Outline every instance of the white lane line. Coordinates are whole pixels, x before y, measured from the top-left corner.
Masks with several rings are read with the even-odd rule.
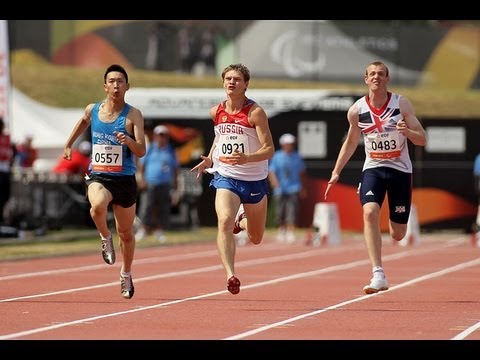
[[[117,316],[122,316],[126,314],[164,307],[170,305],[215,296],[229,292],[226,290],[220,291],[186,298],[148,306],[138,307],[134,309],[107,314],[86,318],[68,322],[60,323],[53,325],[0,336],[0,340],[5,340],[17,338],[61,328],[73,325],[90,322],[101,319]],[[342,265],[338,265],[327,268],[275,279],[251,285],[243,286],[241,290],[246,290],[246,289],[294,279],[340,270],[367,263],[367,260],[362,260]]]
[[[278,322],[260,327],[256,329],[252,330],[228,337],[222,340],[238,340],[287,324],[313,316],[317,315],[324,312],[342,307],[350,304],[368,299],[379,294],[383,294],[412,285],[419,282],[424,281],[450,273],[455,272],[470,267],[480,265],[480,259],[476,259],[464,263],[458,264],[454,266],[410,280],[392,287],[388,290],[383,292],[364,296],[330,306],[311,312],[300,315]]]
[[[97,269],[103,269],[110,266],[106,264],[102,263],[101,264],[80,266],[78,267],[49,270],[17,274],[14,275],[0,276],[0,281],[12,280],[40,276],[45,276],[68,273],[75,272],[96,270]],[[179,254],[165,255],[134,260],[134,266],[145,264],[173,261],[185,260],[205,257],[214,256],[218,259],[218,250],[216,249],[209,250],[185,254]],[[273,248],[276,249],[281,248],[277,245],[266,244],[261,246],[260,248],[249,247],[244,249],[247,251],[254,251],[258,253],[260,249],[265,251],[269,251]],[[315,253],[329,251],[343,251],[346,249],[334,248],[329,248],[327,249],[318,249]],[[354,247],[360,246],[364,245],[355,244]],[[140,250],[136,251],[140,253]]]
[[[97,320],[117,316],[122,316],[126,314],[155,309],[174,304],[216,296],[222,294],[227,293],[227,290],[215,292],[206,294],[148,306],[138,307],[134,309],[107,314],[66,322],[44,327],[36,328],[29,330],[15,333],[7,334],[0,336],[0,340],[5,340],[17,338],[78,324],[91,322]],[[369,260],[360,260],[340,265],[336,265],[325,268],[293,275],[270,280],[241,287],[243,291],[247,289],[295,279],[323,274],[330,272],[338,271],[369,263]],[[254,333],[265,331],[270,328],[302,318],[326,311],[326,309],[322,310],[307,314],[265,327],[258,328]],[[385,260],[408,256],[412,253],[424,252],[425,251],[407,251],[400,254],[394,254],[385,257]],[[253,335],[252,331],[240,334],[226,339],[240,338]],[[327,309],[333,309],[358,300],[358,298],[351,301],[328,307]],[[376,295],[363,296],[362,299],[366,299]],[[390,288],[393,289],[398,288],[400,285]],[[283,258],[286,256],[280,256],[277,258]],[[242,263],[248,263],[248,261]],[[480,260],[475,261],[480,262]]]
[[[99,269],[103,269],[110,266],[102,263],[102,264],[80,266],[78,267],[57,269],[3,276],[0,276],[0,281],[13,280],[17,279],[41,276],[46,276],[69,273],[73,272],[88,271]],[[216,250],[209,250],[192,253],[184,254],[163,255],[144,259],[135,259],[134,262],[135,266],[138,265],[162,262],[184,260],[212,256],[218,257],[218,251]],[[306,252],[311,252],[313,256],[319,253],[345,251],[345,247],[330,247],[328,248],[309,248]],[[261,250],[267,250],[283,248],[283,246],[278,246],[278,244],[266,244],[259,247],[242,247],[242,249],[254,251],[258,253]],[[466,242],[464,237],[449,240],[442,244],[442,246],[456,246]],[[348,247],[348,249],[360,248],[364,248],[363,242],[354,244]],[[264,260],[258,260],[260,263]],[[110,286],[110,284],[106,284],[106,286]]]
[[[319,253],[323,255],[325,254],[325,249],[320,249],[316,250],[307,250],[299,253],[293,254],[274,256],[267,258],[263,258],[251,260],[241,261],[236,264],[236,267],[242,267],[253,266],[259,264],[274,263],[317,256]],[[110,282],[101,284],[49,292],[10,298],[0,299],[0,303],[28,299],[71,293],[82,291],[113,286],[118,286],[118,282]],[[179,271],[165,273],[144,277],[134,278],[135,283],[185,275],[195,274],[213,271],[216,271],[224,267],[221,265],[214,265],[205,267]],[[50,275],[67,272],[71,272],[71,269],[58,270],[54,270]],[[214,251],[215,256],[218,256],[218,251]],[[87,267],[81,267],[82,270],[86,270]],[[209,253],[211,252],[204,252],[201,254]],[[168,256],[174,258],[176,256]],[[157,262],[159,258],[155,258]],[[103,267],[108,265],[102,265]]]
[[[117,316],[122,316],[126,314],[164,307],[170,305],[198,299],[206,298],[222,294],[227,293],[227,290],[215,292],[206,294],[177,300],[154,305],[141,307],[129,310],[71,321],[45,327],[36,328],[31,330],[8,334],[0,336],[0,340],[5,340],[17,338],[78,324],[89,322],[100,319]],[[368,263],[367,259],[341,265],[337,265],[327,268],[304,273],[303,277],[311,276],[332,271],[350,268],[354,265]],[[384,257],[385,260],[396,259],[407,256],[413,253],[416,254],[429,252],[433,249],[426,250],[412,250],[403,252],[398,254],[394,254]],[[295,279],[302,277],[302,273],[294,275],[280,278],[272,280],[266,281],[260,284],[267,285],[276,282],[287,281],[283,279]],[[377,294],[369,295],[336,305],[330,307],[313,313],[320,313],[328,309],[332,309],[363,299],[367,299]],[[246,266],[250,263],[258,263],[256,262],[266,263],[265,258],[263,261],[259,260],[239,262],[238,266]],[[445,247],[455,246],[460,241],[457,239],[441,244]],[[257,284],[250,284],[252,285],[243,286],[241,290],[262,286]],[[111,283],[109,284],[94,286],[92,288],[105,286],[118,285],[117,283]],[[164,277],[168,274],[161,274],[150,278]],[[316,251],[309,250],[303,254],[304,256]],[[275,256],[270,259],[290,257],[288,256]],[[40,294],[31,297],[45,296],[49,296],[49,294]],[[399,287],[400,284],[389,289],[388,291]],[[301,317],[296,317],[291,319],[307,317],[308,314]],[[192,272],[203,271],[200,269],[196,269]],[[324,252],[326,249],[318,249],[318,251]],[[438,250],[438,248],[434,248],[433,250]],[[302,255],[303,253],[293,255]],[[234,338],[225,338],[227,340]],[[218,264],[215,268],[219,267]],[[243,336],[240,334],[237,336]]]
[[[45,276],[61,274],[74,272],[87,271],[109,267],[109,265],[103,263],[96,265],[88,265],[71,268],[67,268],[34,272],[24,273],[0,277],[0,281],[41,276]],[[210,256],[218,256],[218,250],[210,250],[208,251],[203,251],[195,253],[186,254],[182,254],[162,256],[143,259],[134,260],[134,265],[154,263],[162,261],[160,262],[174,261],[198,258]]]
[[[0,340],[4,340],[13,339],[48,331],[79,324],[91,322],[97,320],[118,316],[122,316],[126,314],[139,312],[147,310],[154,309],[166,306],[180,303],[188,301],[200,299],[225,293],[227,290],[186,298],[159,304],[137,308],[129,310],[106,314],[77,320],[68,322],[60,323],[53,325],[29,330],[0,336]]]
[[[476,331],[480,329],[480,322],[477,323],[470,327],[458,334],[450,340],[463,340],[469,336],[471,334]]]

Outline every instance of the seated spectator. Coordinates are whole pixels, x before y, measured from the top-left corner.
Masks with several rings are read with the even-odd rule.
[[[82,175],[89,172],[89,167],[91,160],[91,149],[92,147],[90,141],[82,141],[77,148],[72,148],[72,155],[71,160],[67,160],[62,157],[58,160],[57,164],[53,167],[53,172],[59,174],[80,174]]]

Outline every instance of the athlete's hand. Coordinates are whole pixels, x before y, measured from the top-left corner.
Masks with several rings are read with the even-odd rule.
[[[407,136],[409,130],[404,120],[401,120],[397,122],[396,127],[397,131],[404,135],[405,136]]]
[[[328,195],[332,186],[338,181],[339,177],[339,175],[337,174],[333,175],[332,175],[329,181],[328,181],[324,196],[324,199],[327,200]]]
[[[202,160],[202,161],[191,169],[190,171],[193,172],[193,171],[197,171],[197,175],[196,178],[199,179],[202,173],[206,173],[206,169],[211,167],[213,164],[212,160],[207,156],[202,155],[200,156]]]
[[[63,158],[67,160],[71,160],[71,149],[70,147],[66,147],[64,150]]]
[[[247,155],[244,153],[237,150],[230,155],[225,155],[220,157],[220,160],[231,165],[238,165],[247,163]]]
[[[115,136],[118,143],[122,145],[126,145],[128,140],[130,137],[123,133],[122,132],[114,131],[113,133]]]

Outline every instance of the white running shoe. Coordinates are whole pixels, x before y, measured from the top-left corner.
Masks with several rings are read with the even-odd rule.
[[[363,289],[363,291],[367,294],[373,294],[382,291],[388,290],[389,287],[388,282],[383,271],[377,271],[375,272],[374,272],[369,285],[366,285]]]

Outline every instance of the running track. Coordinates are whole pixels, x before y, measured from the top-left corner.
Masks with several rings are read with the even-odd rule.
[[[239,295],[231,295],[225,288],[226,279],[213,241],[207,243],[137,249],[133,270],[135,296],[129,300],[121,298],[118,276],[122,258],[117,246],[117,262],[112,266],[105,264],[99,254],[93,254],[0,262],[0,340],[480,340],[480,248],[473,247],[467,234],[422,234],[419,245],[401,246],[385,238],[383,245],[384,266],[390,285],[390,290],[372,295],[365,295],[361,290],[370,278],[370,266],[362,236],[343,235],[341,246],[310,247],[301,238],[294,244],[282,244],[267,238],[262,244],[237,247],[236,273],[242,283]]]

